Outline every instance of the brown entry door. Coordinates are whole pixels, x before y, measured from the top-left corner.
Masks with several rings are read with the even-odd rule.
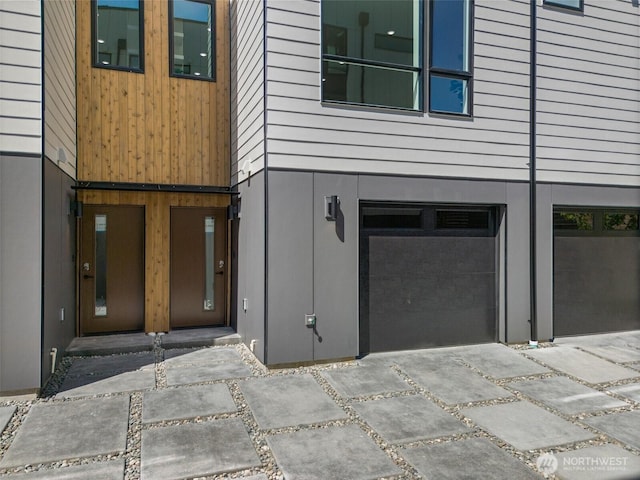
[[[141,331],[144,327],[144,207],[136,206],[91,206],[85,205],[82,219],[80,263],[80,329],[82,334],[130,331]]]
[[[226,250],[226,210],[218,208],[199,208],[173,207],[171,211],[171,255],[170,320],[171,328],[221,325],[225,323]]]

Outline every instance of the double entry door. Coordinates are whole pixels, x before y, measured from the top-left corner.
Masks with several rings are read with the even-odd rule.
[[[168,328],[222,325],[225,321],[226,303],[226,210],[218,208],[171,207],[169,221],[147,230],[152,235],[169,231],[169,251],[156,250],[161,242],[153,240],[145,252],[145,207],[136,205],[85,205],[81,228],[80,253],[80,334],[89,334],[145,330],[145,296],[153,297],[146,300],[156,306],[160,304],[168,317]],[[166,284],[151,275],[157,275],[157,258],[165,258],[163,267],[170,271]],[[146,218],[147,222],[161,222],[161,219]],[[145,289],[145,280],[154,287]]]

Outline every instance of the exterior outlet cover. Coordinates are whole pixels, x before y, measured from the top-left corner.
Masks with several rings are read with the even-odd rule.
[[[315,314],[306,314],[305,317],[305,325],[308,327],[314,327],[316,324],[316,318]]]

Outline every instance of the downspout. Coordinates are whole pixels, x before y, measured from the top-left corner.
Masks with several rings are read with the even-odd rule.
[[[537,200],[536,189],[537,185],[536,176],[536,89],[537,33],[537,0],[530,0],[530,120],[529,181],[530,253],[530,339],[529,344],[532,348],[536,348],[538,343],[537,332],[537,280],[536,223],[536,204]]]

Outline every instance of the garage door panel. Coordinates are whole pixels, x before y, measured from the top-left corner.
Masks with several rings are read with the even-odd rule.
[[[361,234],[360,319],[361,353],[451,345],[492,342],[496,340],[497,298],[496,236],[490,229],[479,231],[439,231],[432,226],[421,231],[368,231],[364,227]],[[424,206],[424,215],[432,214],[437,207]],[[387,207],[384,212],[388,214],[392,209]]]
[[[603,229],[601,220],[606,210],[592,210],[595,220],[593,230],[567,232],[555,227],[553,288],[554,300],[554,335],[558,336],[631,330],[640,328],[640,237],[634,232],[620,232]]]

